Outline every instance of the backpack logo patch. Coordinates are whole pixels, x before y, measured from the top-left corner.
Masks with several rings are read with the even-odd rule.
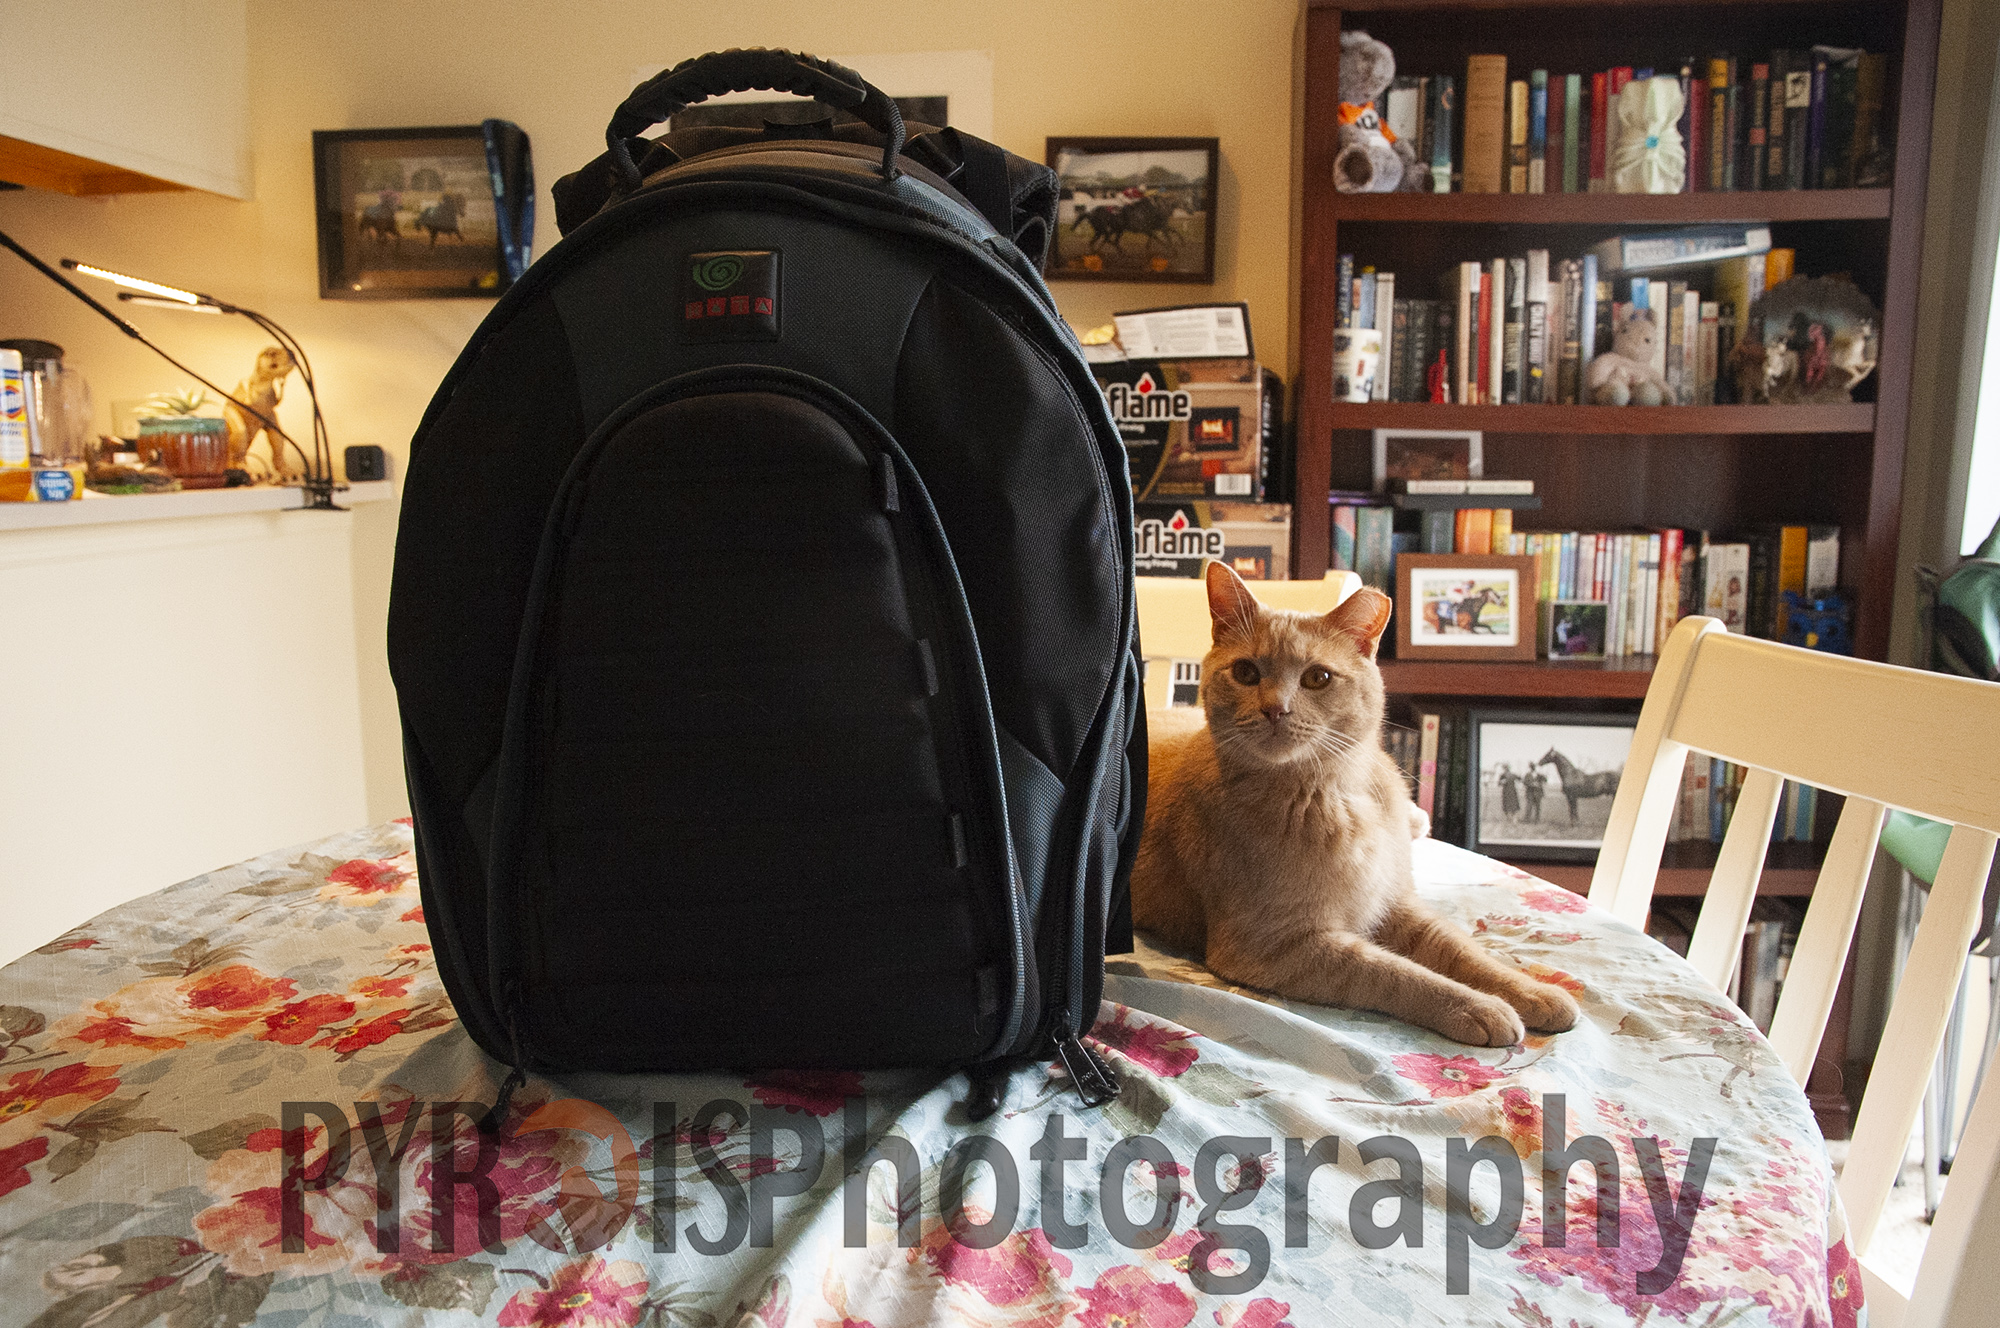
[[[779,251],[723,251],[689,254],[684,282],[682,332],[684,340],[707,341],[776,340],[779,335]]]

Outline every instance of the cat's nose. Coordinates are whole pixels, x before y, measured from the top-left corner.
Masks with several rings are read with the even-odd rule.
[[[1289,707],[1278,703],[1263,705],[1262,714],[1275,726],[1289,714]]]

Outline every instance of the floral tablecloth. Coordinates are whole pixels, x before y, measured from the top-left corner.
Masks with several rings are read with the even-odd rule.
[[[529,1079],[484,1155],[471,1118],[500,1077],[457,1025],[430,958],[406,823],[360,830],[220,870],[124,905],[0,971],[0,1322],[66,1328],[465,1323],[807,1328],[948,1324],[1068,1328],[1471,1323],[1526,1328],[1854,1324],[1861,1298],[1824,1149],[1805,1100],[1762,1039],[1676,957],[1567,892],[1429,840],[1416,854],[1423,895],[1530,972],[1576,994],[1586,1017],[1572,1032],[1506,1049],[1467,1049],[1381,1016],[1271,1002],[1224,986],[1187,960],[1149,950],[1114,961],[1094,1039],[1123,1077],[1115,1103],[1086,1109],[1053,1065],[1015,1073],[1000,1113],[975,1125],[964,1117],[962,1075],[811,1073]],[[1618,1165],[1607,1193],[1586,1164],[1568,1171],[1566,1243],[1544,1228],[1544,1132],[1561,1109],[1571,1152],[1599,1137]],[[852,1137],[890,1159],[861,1170],[842,1146]],[[1656,1282],[1665,1231],[1684,1256]]]

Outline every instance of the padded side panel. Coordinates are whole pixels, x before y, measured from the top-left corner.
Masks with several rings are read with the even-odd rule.
[[[1126,592],[1113,502],[1123,503],[1102,472],[1092,432],[1059,378],[1024,337],[977,297],[941,281],[933,283],[916,309],[900,363],[893,431],[925,479],[951,542],[976,625],[997,721],[1066,786],[1124,650],[1119,615]]]
[[[403,491],[388,627],[388,658],[398,693],[422,864],[427,923],[461,1015],[466,993],[488,1002],[485,856],[490,828],[490,771],[498,756],[515,651],[536,553],[551,499],[585,435],[569,350],[553,305],[545,298],[525,304],[458,382],[452,399],[415,443]]]
[[[541,808],[548,843],[529,890],[527,1007],[534,1059],[616,1069],[765,1065],[858,1067],[971,1060],[996,1035],[998,940],[978,899],[1004,889],[953,818],[970,810],[947,648],[908,513],[883,511],[878,457],[820,409],[776,392],[739,390],[677,400],[640,414],[608,440],[575,494],[548,609]]]

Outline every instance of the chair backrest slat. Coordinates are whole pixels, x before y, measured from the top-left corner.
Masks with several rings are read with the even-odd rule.
[[[1983,891],[1996,846],[1994,834],[1961,826],[1952,831],[1889,1013],[1841,1179],[1840,1191],[1849,1219],[1850,1248],[1865,1251],[1897,1174],[1949,1017],[1980,916]]]
[[[1688,954],[1689,963],[1718,990],[1726,989],[1741,957],[1743,936],[1751,915],[1784,782],[1781,776],[1762,770],[1750,770],[1744,780],[1701,909]]]
[[[1769,1035],[1772,1045],[1800,1085],[1807,1081],[1833,1004],[1860,911],[1886,809],[1879,803],[1850,797],[1841,812],[1799,934]]]
[[[1864,1261],[1940,1047],[1967,956],[2000,826],[2000,685],[1825,655],[1725,633],[1712,618],[1682,620],[1662,649],[1613,806],[1591,889],[1591,902],[1638,926],[1647,915],[1681,771],[1691,751],[1749,767],[1690,949],[1690,959],[1709,981],[1724,987],[1736,962],[1784,778],[1846,796],[1790,963],[1769,1041],[1801,1084],[1813,1066],[1849,951],[1887,808],[1897,807],[1955,826],[1882,1037],[1840,1183],[1851,1249]],[[1954,1213],[1950,1238],[1938,1246],[1937,1278],[2000,1265],[1988,1252],[2000,1246],[2000,1200],[1985,1191],[2000,1173],[2000,1075],[1974,1105],[1967,1168],[1954,1167],[1939,1217]],[[1879,1314],[1892,1322],[1903,1298],[1884,1291]],[[1932,1284],[1915,1304],[1947,1300]],[[1928,1255],[1917,1282],[1924,1289],[1934,1271]],[[1922,1317],[1926,1328],[1948,1320]]]
[[[1691,672],[1667,730],[1667,738],[1740,764],[1774,770],[1817,788],[1903,807],[1935,819],[2000,832],[2000,774],[1990,757],[2000,746],[2000,706],[1968,704],[1964,678],[1820,654],[1807,680],[1801,678],[1793,657],[1797,648],[1726,633],[1701,642],[1702,667]]]

